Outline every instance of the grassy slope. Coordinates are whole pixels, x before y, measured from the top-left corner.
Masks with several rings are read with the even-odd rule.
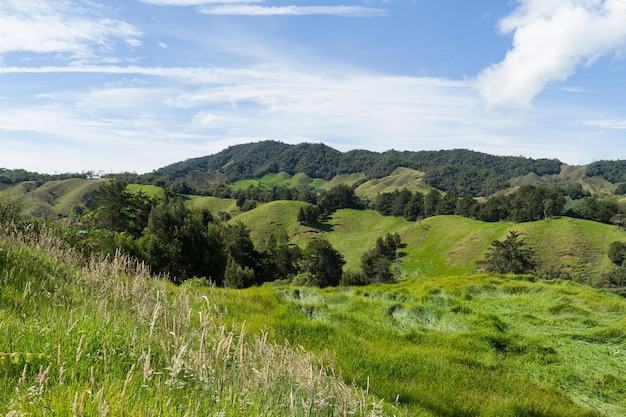
[[[335,352],[335,362],[348,381],[353,380],[361,386],[369,386],[370,392],[391,401],[397,398],[412,416],[576,416],[589,415],[622,416],[626,411],[626,353],[624,349],[626,338],[626,300],[575,283],[558,281],[531,282],[515,277],[475,275],[414,279],[393,285],[356,288],[316,289],[280,287],[264,287],[241,292],[227,291],[225,300],[231,314],[241,322],[245,320],[250,329],[263,329],[278,340],[287,339],[314,352]]]
[[[236,200],[232,199],[228,199],[206,196],[203,197],[199,196],[189,196],[188,205],[190,208],[199,209],[206,209],[215,214],[221,211],[230,214],[232,217],[242,213],[236,205]]]
[[[375,196],[379,193],[391,192],[397,189],[406,188],[413,192],[429,193],[433,188],[423,182],[424,173],[419,171],[414,170],[407,168],[398,168],[389,176],[379,179],[370,180],[362,184],[356,189],[356,193],[360,196],[370,197],[371,198]]]
[[[40,415],[83,416],[274,416],[291,415],[298,416],[391,415],[397,413],[383,414],[378,399],[346,384],[334,375],[327,361],[281,343],[273,343],[260,333],[248,334],[243,327],[231,328],[233,322],[224,300],[233,296],[191,283],[179,287],[148,277],[145,271],[117,257],[109,261],[91,261],[88,266],[80,266],[74,254],[55,246],[57,239],[47,237],[26,243],[0,235],[0,415],[13,416]]]
[[[320,230],[297,224],[297,212],[302,202],[280,201],[266,204],[234,218],[233,221],[241,221],[251,229],[253,241],[257,242],[260,237],[272,234],[279,236],[284,229],[295,244],[303,245],[310,239],[323,235],[343,255],[347,263],[345,269],[359,269],[361,255],[375,243],[377,237],[390,233],[399,233],[406,246],[402,250],[402,269],[404,277],[441,276],[473,273],[475,261],[482,258],[493,240],[502,239],[512,230],[520,232],[530,246],[536,250],[541,268],[561,267],[588,283],[594,282],[600,274],[607,271],[611,266],[607,254],[610,243],[617,240],[626,241],[626,232],[612,226],[589,221],[564,217],[543,221],[524,223],[498,222],[488,223],[456,216],[438,216],[415,222],[408,222],[400,218],[382,216],[374,211],[338,210]]]
[[[615,185],[601,178],[595,177],[586,177],[587,166],[572,166],[564,164],[561,168],[560,174],[540,176],[532,173],[511,180],[512,186],[533,185],[543,185],[550,186],[555,184],[572,183],[582,184],[583,189],[595,195],[611,195],[615,189]]]
[[[95,189],[102,184],[103,180],[83,179],[74,178],[65,180],[47,182],[36,188],[32,188],[34,183],[22,183],[2,191],[1,195],[19,197],[23,199],[24,215],[38,217],[62,215],[68,215],[74,205],[80,205],[84,203],[85,195],[90,191]]]
[[[477,416],[617,417],[626,414],[626,300],[569,281],[534,282],[518,277],[475,275],[413,278],[395,285],[324,289],[267,286],[245,290],[216,290],[189,283],[177,288],[157,280],[146,280],[145,274],[116,258],[113,263],[92,262],[88,268],[78,267],[72,255],[50,246],[54,239],[25,244],[0,236],[0,373],[0,414],[5,415],[40,414],[73,415],[229,415],[381,415],[378,398],[389,404],[398,399],[400,409],[388,414],[430,417]],[[339,381],[336,374],[375,395],[369,397]]]

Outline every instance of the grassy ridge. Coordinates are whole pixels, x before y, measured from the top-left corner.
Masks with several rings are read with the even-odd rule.
[[[36,239],[24,239],[0,236],[0,405],[0,415],[12,416],[41,415],[106,416],[205,416],[209,415],[248,416],[343,416],[386,415],[379,400],[362,390],[348,385],[336,376],[330,362],[284,343],[275,343],[259,332],[249,333],[244,325],[232,327],[233,322],[224,300],[229,294],[198,286],[194,280],[178,288],[162,280],[149,278],[145,269],[120,256],[110,260],[91,260],[86,266],[71,252],[59,247],[55,238],[43,235]]]
[[[49,181],[38,187],[34,183],[28,182],[19,184],[1,191],[0,196],[16,197],[21,198],[25,216],[40,217],[62,215],[66,216],[70,214],[72,207],[84,204],[85,197],[89,192],[94,190],[101,185],[103,180],[85,179],[74,178],[66,180]]]

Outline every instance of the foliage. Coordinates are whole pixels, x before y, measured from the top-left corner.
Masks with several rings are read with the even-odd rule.
[[[597,161],[590,164],[587,168],[587,176],[592,177],[600,177],[614,184],[624,182],[626,182],[626,161],[624,160],[608,161],[604,160],[602,161]]]
[[[398,233],[391,234],[389,233],[383,238],[379,237],[374,248],[368,250],[361,258],[362,268],[362,272],[370,283],[387,283],[396,281],[399,275],[399,271],[392,273],[390,269],[393,262],[398,260],[398,252],[401,245],[401,239]]]
[[[322,193],[319,199],[318,205],[322,213],[329,214],[339,209],[348,208],[359,209],[363,207],[353,188],[344,184],[340,184]]]
[[[219,226],[213,223],[210,214],[206,212],[193,211],[187,208],[181,200],[168,197],[153,208],[150,214],[148,226],[140,243],[142,247],[148,262],[155,272],[168,273],[173,281],[179,283],[192,276],[209,278],[219,285],[222,281],[227,260],[225,249]]]
[[[226,268],[224,276],[224,287],[229,288],[238,288],[238,289],[250,287],[255,284],[255,275],[254,270],[248,267],[243,267],[231,257],[231,259]]]
[[[525,242],[518,238],[522,235],[515,231],[511,231],[504,241],[494,240],[487,252],[484,259],[477,264],[486,271],[503,274],[509,273],[518,274],[524,274],[532,272],[536,269],[537,265],[534,251],[526,246]]]
[[[572,217],[581,218],[608,224],[612,224],[612,220],[619,212],[619,206],[613,198],[599,198],[594,196],[592,197],[586,197],[580,200],[578,204],[566,211],[565,214]]]
[[[22,210],[22,204],[19,199],[11,198],[0,198],[0,226],[16,225],[21,218]]]
[[[361,271],[348,270],[343,272],[341,280],[339,285],[346,286],[362,286],[370,284],[369,278]]]
[[[319,238],[310,241],[307,245],[304,251],[304,270],[310,274],[315,280],[316,285],[321,287],[334,286],[339,285],[342,275],[342,269],[345,262],[342,255],[325,239]]]
[[[466,150],[404,152],[390,151],[379,153],[362,150],[355,150],[343,153],[322,144],[305,143],[297,145],[289,145],[275,141],[259,142],[232,146],[214,155],[187,160],[159,169],[153,174],[174,180],[185,178],[191,172],[217,172],[224,175],[230,181],[252,178],[258,178],[268,173],[285,172],[291,176],[301,172],[312,178],[321,178],[329,180],[338,175],[347,174],[364,173],[367,178],[380,178],[390,175],[397,167],[405,167],[426,172],[425,182],[434,187],[458,195],[487,196],[508,186],[508,180],[532,172],[540,176],[559,173],[561,164],[558,160],[495,156]]]
[[[300,224],[312,225],[316,225],[318,223],[320,215],[320,211],[318,207],[312,204],[307,204],[309,205],[299,207],[298,215],[297,219]]]
[[[94,191],[87,206],[94,211],[94,215],[92,219],[96,228],[106,229],[115,232],[126,232],[136,237],[140,236],[144,229],[148,224],[148,219],[154,202],[143,192],[131,193],[127,191],[127,183],[118,179],[114,179],[101,185],[98,189]]]
[[[612,263],[616,265],[620,266],[624,265],[624,261],[626,260],[626,242],[614,241],[609,247],[608,256]]]

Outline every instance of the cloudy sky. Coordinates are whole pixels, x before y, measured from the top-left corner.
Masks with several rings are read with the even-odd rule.
[[[288,143],[321,142],[340,150],[431,150],[463,148],[496,154],[556,158],[571,164],[585,164],[598,159],[626,159],[626,0],[487,0],[462,2],[441,0],[0,0],[0,168],[21,168],[41,172],[120,171],[148,172],[173,162],[214,153],[235,144],[274,138]]]

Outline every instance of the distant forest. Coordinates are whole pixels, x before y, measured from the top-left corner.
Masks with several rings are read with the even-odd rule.
[[[381,153],[364,150],[354,150],[344,153],[320,143],[306,143],[291,145],[276,141],[263,141],[232,146],[216,154],[187,160],[172,164],[143,175],[127,173],[112,174],[129,182],[175,187],[178,192],[192,194],[219,195],[224,193],[224,185],[243,179],[259,178],[270,173],[284,172],[290,175],[301,173],[313,178],[331,179],[341,174],[365,174],[364,181],[386,177],[400,166],[425,172],[424,182],[439,190],[459,196],[486,197],[509,187],[512,179],[529,174],[544,175],[559,174],[563,163],[557,159],[535,159],[518,156],[499,156],[463,149],[432,151],[401,151],[391,150]],[[0,185],[11,185],[26,181],[42,182],[72,178],[90,178],[94,172],[54,174],[41,174],[20,169],[16,170],[0,169]],[[587,166],[587,177],[598,177],[615,184],[626,182],[626,161],[597,161]]]
[[[285,172],[291,175],[303,173],[313,178],[331,179],[337,175],[363,173],[367,179],[382,178],[389,175],[397,168],[404,167],[422,171],[426,173],[424,180],[427,184],[446,192],[453,192],[458,195],[487,196],[507,187],[509,179],[532,173],[540,176],[559,173],[562,163],[555,159],[536,159],[507,156],[496,156],[464,149],[433,151],[398,151],[392,150],[381,153],[364,150],[354,150],[344,153],[322,144],[305,143],[297,145],[289,145],[274,140],[255,143],[232,146],[214,155],[191,159],[156,170],[154,174],[174,180],[183,178],[195,171],[220,173],[229,181],[260,177],[269,173]]]

